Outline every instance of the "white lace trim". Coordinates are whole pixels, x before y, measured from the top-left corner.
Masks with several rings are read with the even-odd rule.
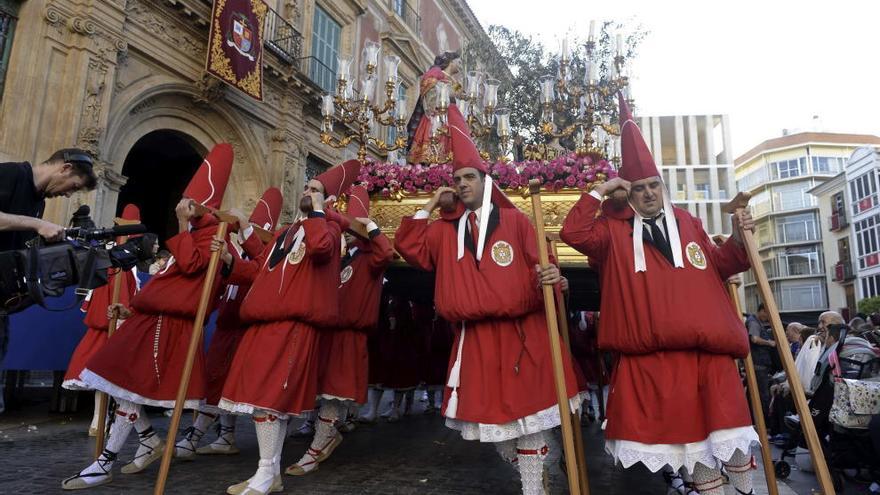
[[[262,406],[239,402],[232,401],[225,398],[221,398],[218,407],[221,414],[225,414],[229,413],[241,415],[252,415],[258,412],[267,412],[280,417],[306,418],[312,410],[303,411],[299,413],[295,413],[279,411]]]
[[[62,388],[69,390],[83,391],[92,390],[92,388],[82,381],[78,379],[69,379],[62,382]]]
[[[85,368],[80,375],[80,379],[91,389],[101,391],[113,397],[129,401],[138,404],[171,409],[175,407],[175,400],[157,400],[145,397],[116,385]],[[196,399],[184,400],[184,409],[199,409],[204,400]]]
[[[729,461],[737,449],[747,454],[751,451],[751,447],[760,443],[757,433],[752,425],[714,431],[705,440],[684,444],[646,444],[634,441],[606,439],[606,451],[626,469],[640,462],[652,472],[656,472],[667,465],[675,471],[684,466],[690,474],[698,462],[710,468],[720,467],[720,463]]]
[[[337,396],[328,394],[318,394],[317,398],[320,400],[333,400],[345,403],[357,404],[360,405],[360,403],[357,403],[354,399],[350,398]]]
[[[482,442],[500,442],[514,439],[554,428],[560,425],[558,405],[555,405],[522,418],[503,424],[487,424],[464,421],[459,419],[446,418],[446,426],[452,429],[460,431],[463,439],[468,440],[478,440]],[[580,393],[569,398],[569,408],[573,411],[578,411],[582,400]]]

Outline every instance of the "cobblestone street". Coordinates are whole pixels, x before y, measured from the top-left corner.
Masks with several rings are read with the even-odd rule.
[[[502,462],[491,445],[464,441],[453,431],[445,427],[440,416],[423,414],[419,403],[416,412],[397,423],[381,421],[374,425],[359,425],[357,430],[345,435],[345,440],[319,471],[304,477],[284,476],[285,493],[334,494],[519,494],[518,474]],[[73,416],[15,412],[0,416],[0,455],[4,468],[0,473],[0,493],[62,493],[60,481],[87,466],[94,440],[87,437],[89,410]],[[254,429],[243,417],[238,420],[237,438],[241,453],[234,456],[200,456],[194,462],[173,462],[166,494],[223,494],[228,486],[253,475],[258,457]],[[588,455],[587,461],[593,494],[666,494],[665,487],[660,476],[638,467],[627,471],[614,467],[602,448],[603,443],[598,425],[594,423],[584,429]],[[117,463],[112,484],[92,489],[95,494],[151,494],[159,466],[157,462],[143,473],[134,475],[121,474]],[[559,448],[554,444],[549,462],[553,494],[568,492],[564,478],[558,467]],[[306,438],[289,438],[285,444],[282,466],[293,464],[309,444]],[[154,410],[150,415],[157,430],[164,434],[168,418]],[[119,457],[124,462],[134,454],[136,435],[132,435]],[[766,493],[761,472],[756,472],[756,494]],[[796,493],[780,484],[780,494],[789,495]],[[192,415],[186,413],[183,423],[189,424]],[[207,433],[206,441],[213,441],[213,433]]]

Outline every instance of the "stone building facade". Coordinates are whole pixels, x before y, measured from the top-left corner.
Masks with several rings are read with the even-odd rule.
[[[356,154],[354,149],[336,150],[320,144],[320,95],[333,89],[337,55],[353,57],[359,67],[360,50],[367,39],[381,41],[383,54],[392,53],[401,57],[400,80],[411,103],[418,97],[418,78],[440,51],[459,49],[475,36],[487,36],[464,0],[270,0],[264,35],[264,102],[256,102],[204,73],[211,0],[0,0],[0,34],[5,75],[0,104],[0,160],[41,162],[58,148],[79,146],[98,157],[99,187],[93,192],[48,202],[45,218],[64,224],[79,204],[90,204],[96,223],[107,226],[125,201],[140,202],[151,230],[170,230],[173,207],[203,154],[216,142],[227,141],[234,147],[236,158],[223,207],[240,207],[249,212],[265,187],[280,186],[285,196],[285,218],[290,218],[306,177]]]

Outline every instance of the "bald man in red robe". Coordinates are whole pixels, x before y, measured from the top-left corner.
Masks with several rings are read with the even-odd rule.
[[[719,248],[705,234],[700,220],[673,205],[658,170],[625,101],[620,98],[622,164],[619,176],[584,194],[565,219],[560,238],[587,256],[600,273],[602,300],[598,347],[618,353],[619,359],[612,378],[607,408],[606,450],[626,468],[640,462],[654,472],[664,468],[669,474],[682,468],[693,475],[696,488],[702,494],[724,494],[720,468],[723,463],[733,485],[740,494],[751,494],[751,445],[759,440],[753,427],[735,360],[749,353],[747,335],[741,319],[731,307],[725,287],[726,278],[749,268],[748,257],[739,235],[739,226],[752,229],[753,221],[747,212],[734,216],[733,236]]]
[[[543,460],[549,450],[542,433],[561,424],[555,391],[549,339],[543,306],[541,284],[556,284],[561,280],[556,266],[539,267],[535,231],[528,217],[517,209],[494,184],[466,131],[467,125],[450,114],[449,127],[454,157],[453,166],[456,189],[443,188],[413,217],[404,218],[395,238],[395,248],[411,265],[436,273],[435,306],[439,315],[454,324],[457,330],[442,410],[448,427],[459,430],[464,439],[494,443],[502,457],[518,466],[524,494],[543,493]],[[454,210],[443,211],[441,220],[429,222],[428,218],[444,194],[453,192],[459,196]],[[573,409],[578,407],[577,384],[567,352],[564,364],[567,392]]]

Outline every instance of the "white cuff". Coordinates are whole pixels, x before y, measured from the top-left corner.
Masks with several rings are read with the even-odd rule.
[[[588,193],[588,194],[596,199],[601,202],[602,202],[604,198],[594,189]]]
[[[413,219],[416,220],[427,219],[430,217],[430,213],[423,209],[420,209],[414,214]]]
[[[253,233],[254,230],[252,225],[249,224],[245,229],[241,231],[241,234],[242,242],[246,241]]]
[[[375,222],[371,221],[367,224],[366,228],[367,232],[371,232],[376,229],[379,229],[378,225]]]

